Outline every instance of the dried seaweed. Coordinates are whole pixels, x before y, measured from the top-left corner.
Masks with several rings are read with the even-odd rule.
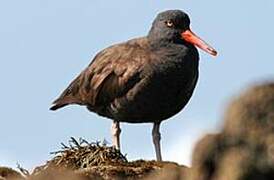
[[[106,143],[96,142],[89,143],[89,142],[81,138],[78,140],[72,137],[69,141],[68,145],[61,143],[61,150],[50,153],[55,155],[55,157],[44,165],[36,168],[33,172],[34,175],[42,171],[54,169],[63,169],[76,170],[85,168],[89,168],[95,166],[99,166],[117,163],[124,163],[128,161],[125,156],[121,154],[121,152],[115,148],[106,146]]]
[[[17,169],[19,169],[19,170],[24,177],[29,177],[30,175],[29,171],[21,166],[18,162],[17,164]]]

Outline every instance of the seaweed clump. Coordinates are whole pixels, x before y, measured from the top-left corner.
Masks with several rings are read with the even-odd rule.
[[[180,166],[175,163],[150,161],[139,160],[131,162],[128,162],[127,158],[118,150],[113,147],[110,147],[103,143],[98,142],[94,143],[90,143],[85,140],[81,139],[77,140],[75,138],[71,138],[68,146],[61,142],[62,148],[60,151],[55,152],[51,153],[56,156],[51,160],[47,161],[46,164],[35,168],[31,175],[27,179],[34,180],[58,180],[62,179],[77,180],[86,180],[101,179],[105,180],[110,179],[135,179],[146,178],[152,175],[159,175],[160,170],[164,169],[164,167],[170,167],[179,171],[186,169],[186,167]]]
[[[81,169],[96,166],[125,163],[127,160],[125,156],[118,150],[113,147],[108,147],[105,143],[95,142],[90,143],[85,140],[81,138],[77,141],[73,136],[69,142],[69,145],[65,145],[64,143],[61,143],[62,149],[56,152],[51,152],[56,156],[52,160],[48,161],[45,165],[38,167],[34,170],[34,174],[38,173],[42,170],[54,168],[54,169],[58,168],[73,170]]]

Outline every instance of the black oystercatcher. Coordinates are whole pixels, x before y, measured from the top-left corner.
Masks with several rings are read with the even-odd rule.
[[[111,46],[98,53],[86,69],[76,78],[53,104],[50,110],[56,110],[65,106],[72,104],[84,105],[91,111],[113,120],[112,130],[113,142],[114,146],[118,149],[120,148],[120,141],[119,136],[121,132],[119,122],[137,123],[154,123],[152,132],[153,140],[155,147],[157,160],[161,162],[160,135],[159,128],[162,121],[167,119],[182,110],[189,100],[197,83],[198,75],[199,55],[196,46],[214,56],[218,55],[216,51],[193,33],[190,29],[190,20],[187,14],[179,10],[168,10],[157,15],[147,36],[130,40],[126,42]]]

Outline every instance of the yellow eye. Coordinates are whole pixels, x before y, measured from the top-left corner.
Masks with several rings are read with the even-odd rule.
[[[169,27],[173,27],[173,25],[174,25],[172,21],[168,20],[167,22],[166,20],[166,25]]]

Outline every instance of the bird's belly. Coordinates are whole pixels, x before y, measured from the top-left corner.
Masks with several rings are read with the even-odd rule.
[[[197,78],[196,75],[187,76],[179,74],[174,76],[156,77],[143,82],[127,93],[125,97],[118,98],[110,105],[109,109],[111,109],[112,118],[116,119],[122,122],[136,123],[153,122],[162,121],[174,115],[184,108],[191,96],[195,87]]]

